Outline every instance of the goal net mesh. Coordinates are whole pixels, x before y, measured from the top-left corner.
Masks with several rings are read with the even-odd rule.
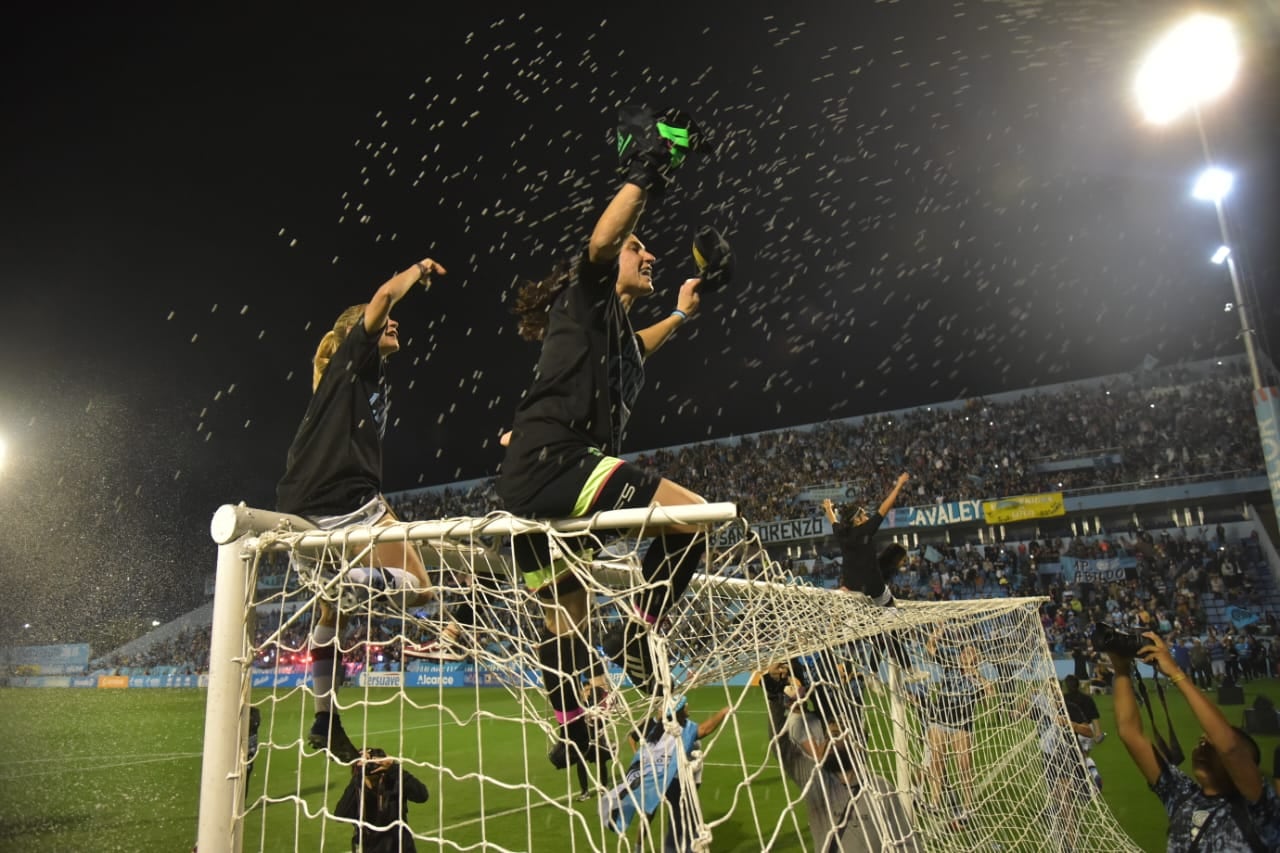
[[[286,526],[238,540],[247,593],[243,602],[215,604],[215,619],[233,619],[245,643],[236,664],[240,718],[223,721],[243,744],[256,717],[256,755],[245,749],[236,770],[238,798],[229,819],[248,850],[347,849],[361,817],[373,830],[410,836],[420,850],[662,850],[665,840],[695,850],[1137,850],[1107,810],[1066,713],[1034,599],[998,599],[875,606],[864,596],[814,587],[783,570],[742,520],[700,526],[708,554],[685,594],[646,635],[659,672],[655,692],[637,690],[600,650],[605,636],[645,586],[640,567],[644,542],[656,529],[565,529],[499,514],[363,530],[364,545],[349,530],[320,534]],[[580,684],[591,735],[583,798],[576,766],[558,767],[550,758],[562,740],[531,642],[545,636],[543,605],[519,583],[491,529],[497,520],[549,537],[560,570],[573,573],[589,592],[590,614],[579,629],[593,659],[562,675]],[[333,707],[356,746],[381,750],[429,790],[429,800],[404,807],[394,792],[380,821],[362,809],[356,819],[337,815],[344,791],[376,776],[335,760],[307,744],[315,703],[307,637],[322,600],[340,608],[340,665]],[[410,608],[350,582],[345,569],[367,561],[370,539],[396,537],[422,556],[434,583],[434,601]],[[682,740],[685,718],[707,730]]]

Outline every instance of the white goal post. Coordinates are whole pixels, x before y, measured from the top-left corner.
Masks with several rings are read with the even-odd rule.
[[[273,641],[303,658],[297,638],[303,618],[322,596],[332,601],[349,556],[379,542],[403,542],[439,573],[438,601],[484,598],[505,617],[476,628],[476,647],[468,688],[410,687],[408,660],[375,674],[369,667],[335,707],[364,717],[366,735],[394,741],[404,769],[428,778],[434,812],[392,825],[435,850],[517,850],[662,850],[662,832],[682,824],[692,850],[720,849],[715,839],[743,839],[748,848],[824,850],[837,838],[844,849],[1134,852],[1091,781],[1085,759],[1059,723],[1067,717],[1038,614],[1041,599],[1007,598],[876,606],[865,596],[810,586],[773,561],[731,503],[603,512],[588,518],[543,522],[497,512],[484,516],[319,531],[302,518],[238,505],[220,507],[210,525],[218,553],[199,809],[198,850],[242,850],[248,821],[260,830],[260,849],[331,849],[334,833],[350,833],[359,821],[343,820],[330,806],[349,769],[309,751],[298,727],[313,693],[304,680],[254,693],[254,665]],[[703,568],[648,635],[659,677],[656,697],[640,693],[613,667],[608,701],[589,710],[596,737],[611,744],[621,766],[592,784],[626,799],[627,735],[678,733],[673,710],[683,696],[711,697],[728,712],[718,730],[700,737],[697,749],[673,751],[679,788],[694,794],[659,806],[651,830],[643,816],[629,828],[636,841],[607,827],[608,806],[566,804],[568,775],[551,769],[544,750],[557,734],[528,639],[538,631],[538,602],[523,588],[498,543],[515,534],[545,535],[601,611],[580,631],[602,669],[601,628],[646,586],[638,542],[670,525],[696,526],[708,547]],[[264,727],[262,769],[246,799],[249,708],[290,723]],[[310,564],[268,594],[258,587],[260,561],[270,554],[289,555],[290,568]],[[410,616],[390,605],[364,604],[366,648],[376,619],[401,620],[395,641],[408,642]],[[760,672],[783,664],[792,697],[762,689]],[[456,578],[482,575],[505,579],[482,592]],[[275,626],[256,626],[254,613],[274,606]],[[481,670],[494,678],[481,701]],[[431,727],[433,741],[404,730]],[[715,709],[701,706],[691,717],[703,720]],[[546,835],[549,820],[567,835]],[[475,808],[477,817],[448,814]],[[366,721],[380,714],[376,734]]]

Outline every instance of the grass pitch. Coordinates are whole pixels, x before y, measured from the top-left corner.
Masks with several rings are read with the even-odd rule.
[[[34,851],[187,851],[195,842],[205,692],[171,689],[126,690],[4,689],[0,699],[0,849]],[[501,718],[515,715],[516,700],[500,689],[483,690],[480,716],[471,689],[409,691],[412,702],[440,704],[461,721],[439,725],[437,711],[392,703],[393,691],[370,691],[370,700],[389,700],[347,720],[353,740],[461,772],[449,777],[429,768],[414,772],[431,788],[431,801],[410,807],[409,821],[417,834],[445,838],[465,848],[487,840],[511,849],[567,851],[582,848],[588,837],[618,849],[619,839],[601,829],[596,801],[571,802],[577,786],[570,772],[557,772],[545,759],[547,743],[540,731]],[[326,804],[333,808],[349,777],[347,769],[297,749],[311,719],[301,695],[290,695],[274,707],[264,707],[263,744],[248,791],[251,810],[245,824],[245,849],[349,851],[351,826],[334,820],[303,820]],[[750,816],[754,808],[762,826],[773,827],[793,791],[773,769],[743,790],[729,732],[711,750],[700,794],[703,811],[712,820],[733,809],[733,817],[715,830],[714,851],[756,851],[762,847]],[[1146,851],[1164,850],[1166,823],[1161,805],[1148,790],[1116,737],[1110,736],[1092,753],[1104,776],[1104,798],[1124,829]],[[762,703],[750,699],[725,725],[736,725],[747,759],[758,764],[766,748],[767,722]],[[1170,707],[1180,739],[1188,750],[1201,733],[1180,696],[1170,696]],[[690,695],[691,716],[697,720],[724,704],[724,691],[709,687]],[[801,850],[802,814],[778,835],[774,850]],[[1246,703],[1263,693],[1280,705],[1280,682],[1269,680],[1245,685]],[[1105,730],[1113,731],[1110,697],[1097,697]],[[1261,737],[1266,771],[1279,738]],[[1224,708],[1231,723],[1242,723],[1243,706]],[[474,771],[496,780],[481,784]],[[615,768],[631,755],[624,747]],[[438,847],[419,841],[420,851]]]

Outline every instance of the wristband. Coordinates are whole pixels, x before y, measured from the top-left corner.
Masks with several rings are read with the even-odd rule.
[[[1170,685],[1175,685],[1187,679],[1186,673],[1181,673],[1169,679]]]
[[[680,309],[673,309],[670,316],[678,316],[681,320],[682,323],[688,320],[688,314]]]
[[[420,261],[415,264],[420,273],[418,281],[422,281],[424,278],[428,278],[430,274],[428,270],[423,263]]]

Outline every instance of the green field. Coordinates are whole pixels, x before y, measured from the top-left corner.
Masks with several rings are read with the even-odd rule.
[[[195,841],[205,693],[194,690],[130,690],[4,689],[0,699],[0,849],[32,851],[186,851]],[[436,712],[390,703],[371,707],[367,732],[352,737],[423,762],[443,758],[446,766],[481,770],[489,777],[518,785],[526,779],[535,786],[505,790],[499,785],[419,773],[433,792],[430,803],[411,807],[410,822],[418,834],[436,834],[465,847],[487,839],[512,849],[569,851],[602,834],[594,802],[571,804],[576,816],[570,821],[551,801],[565,803],[576,784],[545,761],[546,741],[537,729],[498,719],[475,721],[472,690],[410,692],[415,703],[442,701],[469,724],[439,726]],[[298,758],[297,741],[305,733],[301,697],[295,695],[264,716],[263,738],[277,745],[261,752],[249,790],[251,802],[263,797],[282,800],[253,809],[246,822],[245,849],[288,850],[307,850],[348,851],[351,828],[337,821],[301,820],[302,812],[334,805],[348,777],[346,770],[318,757]],[[733,817],[715,831],[714,851],[755,851],[761,847],[749,816],[753,806],[765,827],[772,827],[789,796],[778,772],[768,772],[742,790],[731,738],[726,736],[711,750],[700,795],[704,813],[712,820],[733,809]],[[1165,819],[1160,805],[1137,774],[1117,738],[1110,737],[1093,752],[1105,779],[1104,798],[1120,823],[1144,850],[1164,850]],[[767,725],[762,703],[750,701],[734,717],[748,760],[763,754]],[[1200,734],[1180,697],[1169,702],[1180,737],[1188,751]],[[708,688],[690,695],[694,719],[724,703],[723,690]],[[484,691],[484,711],[501,716],[515,713],[515,700],[500,689]],[[1280,704],[1280,682],[1270,680],[1246,685],[1246,703],[1262,692]],[[780,838],[774,850],[802,850],[793,828]],[[1112,729],[1109,697],[1098,697],[1105,730]],[[1277,738],[1260,738],[1267,771]],[[1232,723],[1241,723],[1243,707],[1226,709]],[[477,737],[484,740],[483,763],[477,762]],[[389,692],[371,691],[373,700],[392,698]]]

